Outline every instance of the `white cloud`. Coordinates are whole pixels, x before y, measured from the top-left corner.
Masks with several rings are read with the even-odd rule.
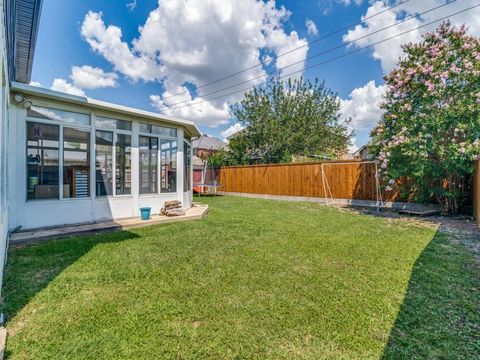
[[[42,87],[42,84],[39,82],[35,81],[31,81],[29,84],[29,85],[37,87]]]
[[[362,4],[363,0],[334,0],[337,2],[342,4],[346,6],[348,6],[352,4],[354,4],[358,6]]]
[[[52,83],[51,89],[73,95],[86,96],[84,89],[95,89],[109,87],[113,87],[117,85],[117,81],[118,75],[114,73],[104,72],[104,70],[98,67],[94,68],[85,64],[84,66],[72,66],[70,77],[74,83],[70,83],[66,80],[61,78],[56,78]],[[32,82],[31,85],[36,86],[42,86],[38,83]]]
[[[122,40],[121,28],[113,25],[106,26],[102,19],[102,14],[90,11],[85,17],[82,27],[82,35],[92,48],[112,64],[115,70],[135,81],[140,80],[161,82],[166,91],[160,95],[152,95],[151,102],[153,107],[165,113],[188,118],[202,124],[213,126],[226,123],[229,118],[227,104],[236,101],[242,97],[243,93],[238,93],[190,107],[177,107],[208,99],[207,94],[266,74],[262,66],[255,67],[259,62],[261,48],[265,61],[300,46],[304,47],[300,50],[279,58],[270,64],[279,68],[289,63],[299,61],[300,63],[285,70],[282,74],[303,69],[309,44],[294,31],[286,32],[283,25],[291,14],[283,7],[277,7],[274,1],[241,0],[227,0],[193,1],[172,0],[158,2],[157,8],[151,11],[145,23],[139,29],[139,35],[130,45]],[[170,97],[185,89],[187,83],[195,88],[249,67],[253,68],[224,80],[202,88],[193,94],[187,93],[180,96]],[[212,95],[216,97],[222,93],[233,92],[265,81],[267,76]],[[174,104],[186,100],[175,108]],[[165,109],[165,105],[171,105],[172,109]]]
[[[292,78],[299,78],[303,74],[299,73],[305,68],[305,61],[308,50],[308,42],[304,39],[300,39],[296,31],[292,31],[290,34],[286,34],[283,30],[272,30],[267,38],[268,47],[272,48],[276,54],[287,54],[276,59],[275,62],[277,69],[280,69],[280,76],[286,76],[290,74]],[[291,51],[297,48],[301,48],[299,50]],[[296,64],[291,67],[290,64]]]
[[[390,25],[400,21],[407,16],[415,15],[426,11],[447,2],[447,0],[421,0],[423,1],[408,2],[398,7],[386,11],[382,14],[366,20],[362,24],[347,32],[343,37],[344,42],[348,42],[372,33]],[[370,45],[381,40],[415,28],[422,25],[449,15],[477,4],[475,0],[465,0],[451,3],[439,9],[421,16],[420,19],[416,18],[409,20],[398,25],[364,39],[358,41],[352,46],[362,47]],[[424,33],[437,27],[440,23],[436,23],[410,32],[396,38],[373,46],[372,56],[380,61],[383,71],[387,72],[393,68],[398,60],[403,54],[401,47],[402,44],[418,41]],[[480,8],[476,8],[450,18],[453,24],[458,25],[465,23],[470,27],[470,33],[474,35],[480,35]],[[386,9],[392,4],[387,1],[375,1],[369,7],[366,13],[362,18],[363,19]]]
[[[263,59],[264,64],[267,65],[267,66],[271,64],[273,60],[272,56],[271,56],[267,54],[266,54]]]
[[[127,9],[131,12],[136,9],[137,5],[137,0],[133,0],[132,2],[126,4]]]
[[[341,100],[341,112],[345,118],[351,118],[352,120],[351,125],[354,130],[369,130],[373,128],[381,118],[382,111],[379,106],[386,89],[385,85],[376,86],[375,81],[372,80],[362,87],[354,89],[350,94],[348,99]]]
[[[163,114],[170,116],[187,119],[192,119],[201,124],[211,127],[215,127],[219,125],[227,123],[230,116],[227,103],[220,105],[214,105],[210,102],[206,101],[199,104],[198,103],[204,99],[198,97],[194,100],[189,96],[189,100],[183,104],[181,108],[166,108],[167,101],[163,100],[161,96],[157,95],[150,95],[151,107]],[[198,105],[191,106],[184,106],[187,105],[191,105],[196,103]]]
[[[85,96],[85,94],[83,90],[76,87],[72,84],[67,82],[65,79],[57,78],[55,80],[54,78],[51,88],[51,90],[67,93],[73,95],[81,96]]]
[[[305,23],[307,28],[308,34],[316,36],[317,34],[318,36],[318,30],[316,25],[314,21],[310,19],[306,19],[306,21]]]
[[[97,67],[94,68],[88,65],[80,66],[72,66],[70,78],[73,80],[75,87],[85,89],[93,89],[109,87],[113,87],[117,86],[118,75],[114,73],[110,72],[106,72],[102,69]]]
[[[135,81],[140,79],[149,80],[159,79],[162,75],[162,66],[156,63],[154,58],[144,55],[137,55],[129,48],[128,44],[122,41],[122,32],[119,27],[112,25],[106,27],[102,19],[102,13],[97,13],[90,10],[86,15],[81,27],[81,34],[90,46],[94,50],[100,54],[114,66],[116,70],[126,75]]]
[[[228,140],[229,137],[240,131],[244,128],[240,123],[236,123],[234,124],[220,133],[224,140]]]
[[[379,106],[386,90],[386,85],[376,85],[374,79],[362,87],[354,89],[349,95],[348,99],[340,99],[341,108],[340,110],[344,119],[351,118],[350,128],[355,131],[356,136],[352,140],[353,145],[349,149],[351,152],[356,150],[360,145],[364,145],[369,137],[370,132],[382,117],[382,111]]]

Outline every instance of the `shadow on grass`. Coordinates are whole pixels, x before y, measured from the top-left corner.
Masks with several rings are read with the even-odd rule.
[[[480,318],[479,277],[478,266],[471,251],[461,244],[452,240],[449,236],[439,231],[424,250],[415,263],[403,303],[388,340],[382,359],[470,359],[479,358],[480,350]]]
[[[94,235],[75,237],[38,242],[30,245],[18,245],[10,247],[4,278],[2,293],[2,312],[6,312],[7,320],[13,317],[38,293],[48,286],[62,271],[85,255],[97,244],[119,242],[141,237],[137,234],[129,231],[117,231],[115,232],[104,232]]]

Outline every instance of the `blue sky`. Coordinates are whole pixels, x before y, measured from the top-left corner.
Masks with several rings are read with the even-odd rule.
[[[228,118],[227,105],[240,99],[241,93],[215,99],[208,99],[230,92],[222,89],[264,74],[268,71],[295,62],[301,62],[282,73],[301,70],[312,65],[402,31],[413,29],[417,26],[468,6],[473,0],[458,1],[424,17],[354,43],[349,47],[310,60],[306,58],[399,21],[410,14],[416,14],[445,2],[447,0],[410,0],[406,4],[364,22],[356,27],[312,44],[307,43],[338,29],[359,21],[362,16],[378,13],[395,3],[391,1],[333,0],[303,1],[284,0],[266,5],[255,0],[168,1],[140,0],[115,1],[95,0],[72,1],[44,0],[33,70],[32,82],[45,87],[168,114],[194,120],[203,132],[222,138],[241,127]],[[384,90],[382,76],[394,66],[396,58],[401,55],[400,44],[406,41],[414,41],[420,38],[422,32],[418,30],[392,41],[303,72],[304,77],[321,79],[342,98],[342,112],[353,119],[352,127],[356,132],[355,145],[360,146],[368,141],[368,134],[381,115],[378,105]],[[467,13],[451,20],[460,23],[467,22],[476,34],[480,28],[478,13]],[[261,60],[263,65],[213,85],[196,90],[197,86],[213,81],[256,64]],[[304,45],[301,49],[270,63],[265,55],[274,56]],[[232,89],[237,90],[255,83],[249,82]],[[307,30],[307,19],[316,29]],[[209,97],[208,92],[219,91]],[[264,78],[256,80],[257,85]]]

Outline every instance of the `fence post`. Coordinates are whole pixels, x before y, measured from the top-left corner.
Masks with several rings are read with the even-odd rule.
[[[474,214],[477,224],[480,225],[480,160],[476,160],[474,164],[474,168],[475,168],[473,176],[473,206]]]

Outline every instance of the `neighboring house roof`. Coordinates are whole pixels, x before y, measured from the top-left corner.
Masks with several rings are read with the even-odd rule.
[[[201,135],[200,131],[192,121],[172,117],[130,107],[115,104],[86,97],[77,96],[55,91],[33,86],[17,82],[12,82],[11,91],[20,93],[26,95],[36,96],[41,98],[55,100],[67,103],[85,106],[89,108],[110,111],[133,116],[147,120],[160,121],[164,123],[169,123],[182,126],[190,137],[195,137]]]
[[[201,136],[196,139],[192,139],[192,149],[196,149],[219,150],[227,147],[227,144],[223,141],[218,138],[214,137],[204,134],[201,135]]]
[[[195,155],[193,155],[192,159],[192,163],[195,168],[195,166],[199,166],[203,167],[205,163],[203,159],[200,158]]]
[[[42,0],[5,0],[5,16],[7,36],[8,59],[9,73],[10,80],[25,83],[31,82],[31,75],[39,23],[42,3]]]
[[[355,151],[353,153],[354,156],[359,155],[363,150],[368,149],[369,145],[370,146],[369,144],[366,144],[362,146]]]

